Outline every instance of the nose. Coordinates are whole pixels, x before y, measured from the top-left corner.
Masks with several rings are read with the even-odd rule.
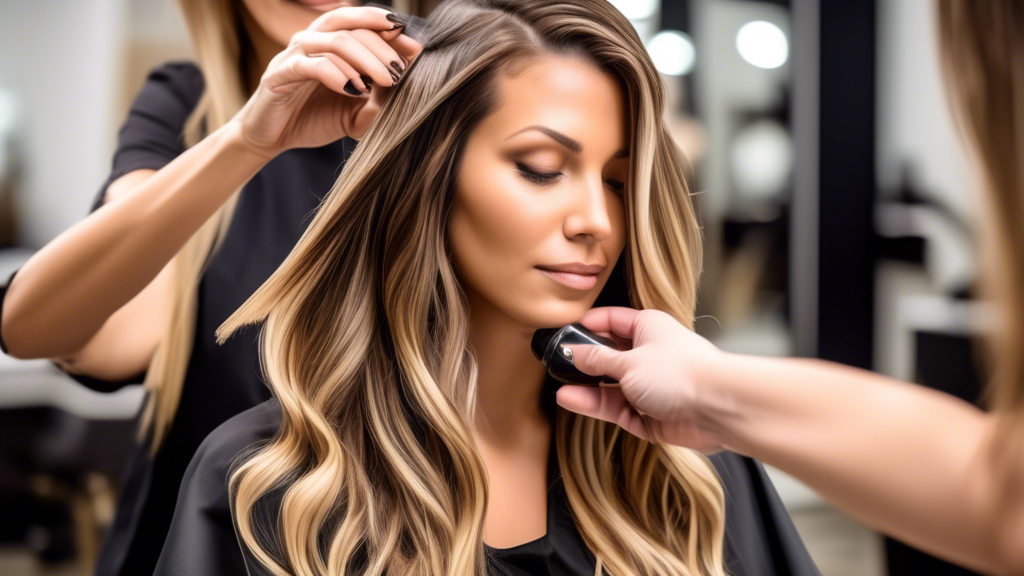
[[[572,197],[564,224],[565,236],[571,239],[591,237],[598,242],[606,239],[612,234],[612,226],[606,198],[606,192],[603,180],[600,175],[589,177],[576,188],[576,193]]]

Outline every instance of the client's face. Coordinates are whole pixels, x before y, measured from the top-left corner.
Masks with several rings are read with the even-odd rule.
[[[622,187],[628,163],[628,129],[623,92],[615,77],[581,60],[547,55],[532,62],[516,76],[498,79],[498,108],[478,125],[467,143],[455,191],[449,225],[449,241],[455,265],[475,313],[483,306],[504,314],[528,327],[551,327],[575,322],[594,304],[625,244],[625,219]]]

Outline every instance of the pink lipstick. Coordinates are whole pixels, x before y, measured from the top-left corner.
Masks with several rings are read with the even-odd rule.
[[[563,285],[578,290],[589,290],[596,286],[597,276],[606,266],[599,264],[586,264],[575,262],[566,264],[536,266],[536,268],[550,278]]]

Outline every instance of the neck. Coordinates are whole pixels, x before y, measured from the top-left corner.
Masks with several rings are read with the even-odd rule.
[[[525,437],[524,432],[553,424],[543,409],[541,399],[546,372],[543,366],[532,353],[530,345],[534,329],[512,319],[480,298],[470,295],[470,340],[478,362],[476,430],[481,439],[498,444],[508,443],[514,439]]]

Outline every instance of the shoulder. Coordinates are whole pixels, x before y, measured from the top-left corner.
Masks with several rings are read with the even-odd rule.
[[[727,573],[741,576],[755,574],[788,574],[796,576],[821,576],[816,567],[762,464],[756,460],[724,450],[709,457],[721,480],[726,499],[725,552]]]
[[[118,133],[118,144],[114,155],[110,174],[94,198],[90,212],[96,211],[104,204],[107,188],[117,179],[134,170],[143,169],[159,170],[183,152],[186,147],[183,132],[189,117],[196,108],[204,90],[203,74],[194,63],[183,61],[166,63],[150,71],[144,83],[135,96]],[[93,382],[81,381],[91,387]]]
[[[228,474],[234,461],[245,451],[271,439],[278,429],[281,419],[280,405],[276,397],[240,413],[221,424],[210,433],[200,445],[193,458],[185,477],[187,481],[206,483],[220,481],[226,485]]]
[[[162,78],[192,83],[198,83],[202,84],[202,73],[200,67],[194,62],[186,60],[178,60],[176,61],[168,61],[150,71],[149,76],[155,78]]]
[[[153,114],[161,117],[187,115],[195,108],[204,90],[204,79],[201,71],[195,63],[184,61],[173,61],[164,64],[150,71],[132,104],[132,111]]]
[[[224,422],[212,431],[204,440],[193,458],[202,462],[208,468],[212,466],[223,467],[225,471],[235,457],[243,451],[252,446],[271,439],[277,430],[281,420],[281,411],[279,402],[275,397],[238,414]]]
[[[205,85],[204,78],[201,70],[195,63],[187,61],[171,61],[163,64],[151,70],[147,76],[146,85],[154,85],[162,87],[185,99],[197,100]]]
[[[199,519],[210,520],[230,527],[230,505],[228,491],[229,475],[236,460],[249,450],[272,438],[277,430],[280,420],[280,405],[275,397],[229,419],[212,431],[203,441],[193,456],[181,480],[175,518],[189,524]]]
[[[193,457],[181,483],[173,517],[154,572],[155,576],[186,574],[193,576],[247,575],[245,555],[237,538],[230,506],[227,483],[231,462],[246,448],[273,436],[280,418],[279,406],[276,399],[271,399],[226,421],[207,436]]]
[[[120,175],[126,166],[133,168],[142,167],[158,169],[182,152],[185,147],[181,135],[187,120],[198,104],[204,89],[204,80],[201,72],[195,64],[188,62],[168,62],[150,71],[131,104],[127,117],[119,133],[118,154],[128,152],[125,157],[115,158],[114,171]]]

